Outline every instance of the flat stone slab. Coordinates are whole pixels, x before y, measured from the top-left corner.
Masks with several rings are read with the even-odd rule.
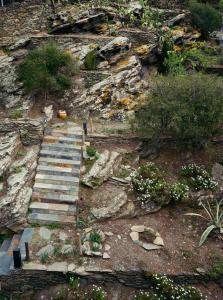
[[[68,263],[66,262],[56,262],[48,266],[47,267],[47,271],[50,272],[61,272],[66,273],[68,269]]]
[[[39,179],[47,181],[48,180],[57,181],[61,181],[73,183],[78,183],[79,181],[79,177],[75,176],[77,177],[71,176],[59,176],[55,175],[41,174],[37,173],[35,179]]]
[[[44,157],[40,157],[39,160],[39,162],[42,162],[47,163],[53,165],[60,166],[64,167],[64,165],[71,166],[80,166],[81,162],[80,160],[65,159],[55,158]]]
[[[43,193],[34,192],[32,198],[33,201],[40,201],[45,199],[46,200],[51,200],[56,202],[67,203],[75,203],[78,199],[78,194],[77,192],[72,194],[71,196],[71,194],[53,193],[47,193],[41,194]]]
[[[82,147],[77,145],[73,145],[62,143],[64,144],[58,143],[42,143],[41,148],[43,149],[47,148],[48,149],[62,149],[63,151],[67,151],[72,150],[76,152],[80,153],[82,149]]]
[[[30,223],[36,223],[43,224],[56,223],[71,224],[75,224],[76,218],[73,216],[68,216],[52,214],[33,213],[32,214],[31,212],[28,216],[28,219]]]
[[[24,263],[22,269],[25,270],[33,270],[46,271],[47,269],[47,267],[45,265],[41,264],[39,264],[30,262],[28,263]]]
[[[43,149],[40,151],[40,155],[43,156],[47,156],[64,157],[71,157],[73,159],[80,159],[81,157],[80,153],[73,151],[70,150],[65,152],[66,151],[59,151],[47,150]]]
[[[70,186],[62,185],[58,185],[43,183],[35,183],[34,186],[34,190],[35,188],[40,189],[45,189],[55,191],[70,191],[68,192],[76,191],[76,192],[78,191],[78,187],[72,185]]]
[[[46,240],[50,240],[52,232],[48,229],[44,227],[41,227],[39,231],[39,234],[41,238]]]

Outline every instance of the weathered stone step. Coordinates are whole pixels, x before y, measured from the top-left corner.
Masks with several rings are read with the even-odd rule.
[[[42,193],[34,192],[32,196],[32,201],[37,202],[35,201],[46,203],[57,203],[74,204],[78,199],[78,192],[71,194],[73,195],[58,193]]]
[[[79,187],[77,186],[58,185],[54,184],[43,183],[39,183],[35,182],[34,187],[34,191],[45,191],[54,192],[52,191],[65,192],[71,194],[74,192],[78,192]]]
[[[8,239],[4,240],[0,248],[0,256],[4,253],[6,253],[7,252],[9,248],[11,243],[11,239]]]
[[[73,145],[62,143],[64,144],[58,143],[42,143],[41,147],[43,148],[41,149],[47,150],[45,149],[50,150],[56,151],[57,150],[62,150],[66,152],[67,151],[72,150],[78,153],[81,153],[82,149],[82,147],[77,145]]]
[[[52,166],[38,165],[37,168],[37,172],[42,174],[46,174],[60,176],[79,176],[80,172],[80,169],[78,168],[58,167]]]
[[[30,208],[32,211],[32,213],[49,214],[65,215],[72,216],[76,214],[76,207],[75,205],[61,204],[48,203],[36,202],[32,202],[31,201]]]
[[[66,152],[62,151],[58,151],[48,150],[42,149],[40,152],[40,156],[43,157],[49,157],[56,158],[69,159],[80,160],[81,158],[81,154],[77,152],[71,150]]]
[[[74,216],[67,216],[55,214],[43,214],[35,213],[31,213],[28,215],[28,219],[30,223],[45,224],[57,223],[68,224],[74,224],[76,219],[76,217]]]
[[[81,147],[82,143],[82,139],[76,139],[74,140],[73,138],[65,137],[60,137],[62,136],[58,137],[49,135],[45,135],[47,136],[44,136],[43,142],[46,143],[53,143],[51,142],[58,143],[63,143],[75,145],[80,145]]]
[[[78,183],[79,185],[79,179],[78,177],[70,176],[59,176],[43,174],[37,173],[35,179],[36,182],[51,183],[50,181],[52,181],[52,183],[57,184],[73,185],[77,186]]]
[[[79,166],[80,168],[81,161],[79,160],[66,159],[54,158],[44,157],[40,157],[39,159],[39,163],[43,165],[51,165],[61,167],[66,167]]]
[[[82,137],[82,133],[81,131],[77,131],[73,130],[73,131],[67,129],[67,130],[58,129],[54,129],[49,132],[46,133],[55,137],[67,137],[75,139],[81,139]]]
[[[8,247],[7,255],[9,256],[13,256],[13,250],[19,246],[19,244],[21,236],[20,234],[15,234],[12,239],[11,242],[9,249]]]

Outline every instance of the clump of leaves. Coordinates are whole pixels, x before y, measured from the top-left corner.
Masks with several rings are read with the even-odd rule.
[[[17,174],[22,172],[23,167],[21,166],[17,166],[13,167],[13,171],[12,169],[13,173],[16,173]]]
[[[209,272],[210,276],[216,278],[218,278],[222,276],[223,274],[223,256],[216,253],[211,257],[212,259],[212,266],[210,271]]]
[[[212,231],[216,230],[219,234],[223,234],[223,199],[219,201],[215,198],[215,204],[214,209],[210,204],[209,200],[206,200],[201,202],[201,206],[203,207],[205,214],[206,215],[194,213],[188,213],[185,215],[191,216],[195,216],[203,219],[207,221],[208,226],[205,230],[201,236],[199,243],[199,246],[203,245],[203,244],[206,240]]]
[[[95,157],[97,153],[97,150],[95,148],[88,146],[86,150],[88,156],[91,157]]]
[[[96,231],[95,230],[91,232],[90,235],[90,240],[93,244],[94,243],[100,244],[102,242],[102,238],[100,234]]]
[[[188,185],[183,184],[183,183],[178,182],[173,184],[171,184],[169,189],[170,197],[172,202],[177,203],[185,200],[188,199],[189,193],[188,195],[189,189]]]
[[[203,190],[210,190],[215,191],[218,185],[218,184],[203,167],[196,164],[188,164],[190,165],[183,166],[180,171],[180,175],[184,178],[188,186],[192,188],[192,189],[196,191]]]
[[[47,260],[48,262],[49,257],[48,253],[42,253],[40,257],[40,261],[42,264],[46,264]]]
[[[78,290],[80,286],[80,278],[72,275],[73,276],[69,276],[68,283],[69,287],[73,290]]]
[[[94,285],[93,284],[93,288],[91,294],[91,299],[94,300],[106,300],[106,293],[101,287]]]

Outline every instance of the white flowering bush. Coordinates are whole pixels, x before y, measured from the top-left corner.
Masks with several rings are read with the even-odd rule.
[[[188,199],[189,195],[189,189],[188,185],[178,182],[173,184],[172,184],[169,189],[170,198],[172,202],[177,203],[185,200]]]
[[[213,191],[217,189],[218,184],[203,167],[194,163],[186,166],[183,166],[180,171],[180,175],[185,178],[187,185],[196,191],[203,190],[209,190]]]
[[[93,287],[90,300],[106,300],[106,293],[101,287],[94,285],[93,286]]]
[[[154,164],[152,163],[148,163],[138,168],[138,170],[134,172],[130,175],[131,177],[131,183],[132,189],[136,194],[136,199],[139,203],[141,207],[141,208],[146,209],[151,201],[155,202],[162,205],[166,202],[166,200],[168,192],[168,186],[166,182],[166,181],[161,178],[160,177],[158,170]]]
[[[166,298],[162,298],[162,295],[161,297],[154,293],[142,291],[139,292],[139,293],[134,296],[132,300],[162,300]]]
[[[159,275],[154,273],[151,277],[152,282],[154,286],[155,293],[156,295],[157,293],[158,297],[157,299],[164,300],[170,300],[168,299],[175,300],[207,300],[207,297],[202,294],[199,290],[193,287],[189,286],[182,286],[178,284],[176,284],[170,279],[165,276]]]

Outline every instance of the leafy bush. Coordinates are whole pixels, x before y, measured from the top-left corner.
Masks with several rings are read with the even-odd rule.
[[[142,291],[140,292],[134,296],[132,300],[160,300],[164,298],[161,298],[157,295],[150,292],[144,292]]]
[[[199,3],[199,2],[195,0],[191,0],[189,3],[189,8],[192,14],[192,17],[194,25],[197,26],[204,35],[207,35],[215,30],[217,30],[221,28],[222,24],[222,16],[220,12],[208,3]]]
[[[188,197],[189,187],[187,185],[180,183],[174,183],[174,184],[170,186],[170,191],[169,189],[170,197],[171,201],[175,203],[177,203],[186,200]]]
[[[210,276],[214,277],[215,278],[219,278],[219,277],[221,278],[223,274],[223,256],[216,253],[215,253],[211,256],[212,260],[212,266],[210,271],[209,272]]]
[[[206,216],[200,215],[202,214],[192,213],[187,213],[186,215],[199,217],[206,220],[207,221],[209,225],[205,230],[201,236],[200,240],[199,245],[200,246],[204,243],[209,235],[212,231],[216,230],[221,234],[223,234],[223,199],[219,201],[218,202],[215,198],[216,202],[215,208],[212,208],[211,205],[208,200],[201,202],[201,204],[205,211],[206,215]]]
[[[97,61],[97,56],[95,51],[92,51],[88,53],[85,58],[84,65],[87,70],[95,70],[97,67],[98,62]]]
[[[142,209],[147,209],[151,201],[155,202],[158,204],[162,205],[166,202],[167,192],[167,184],[164,180],[159,177],[157,170],[154,164],[153,163],[149,163],[145,165],[140,167],[139,167],[137,171],[133,172],[131,175],[131,180],[132,190],[136,193],[137,197],[136,199],[139,203]]]
[[[223,87],[222,80],[215,76],[196,74],[196,75],[175,77],[170,76],[166,77],[160,77],[154,84],[144,104],[136,113],[136,117],[132,126],[140,133],[143,138],[150,139],[159,146],[162,137],[172,137],[178,146],[190,148],[201,148],[205,146],[210,138],[219,132],[223,119]]]
[[[21,111],[17,110],[14,110],[9,113],[9,118],[14,119],[18,119],[23,117],[23,115]]]
[[[195,164],[189,164],[191,165],[183,166],[180,171],[180,175],[185,178],[187,185],[196,191],[203,190],[216,190],[217,186],[218,186],[217,182],[213,180],[213,179],[207,171],[202,167]]]
[[[50,43],[38,48],[30,51],[24,61],[19,65],[18,70],[18,75],[19,79],[23,82],[24,87],[27,92],[32,92],[38,94],[45,94],[45,96],[50,93],[61,92],[71,87],[71,76],[77,71],[77,67],[70,54],[61,50],[57,48],[57,45],[53,43]]]
[[[158,297],[157,299],[164,300],[169,300],[167,299],[176,300],[207,300],[207,297],[202,295],[200,291],[193,287],[189,286],[183,286],[176,284],[170,279],[169,279],[165,276],[155,274],[151,276],[152,285],[153,283],[155,290]]]

